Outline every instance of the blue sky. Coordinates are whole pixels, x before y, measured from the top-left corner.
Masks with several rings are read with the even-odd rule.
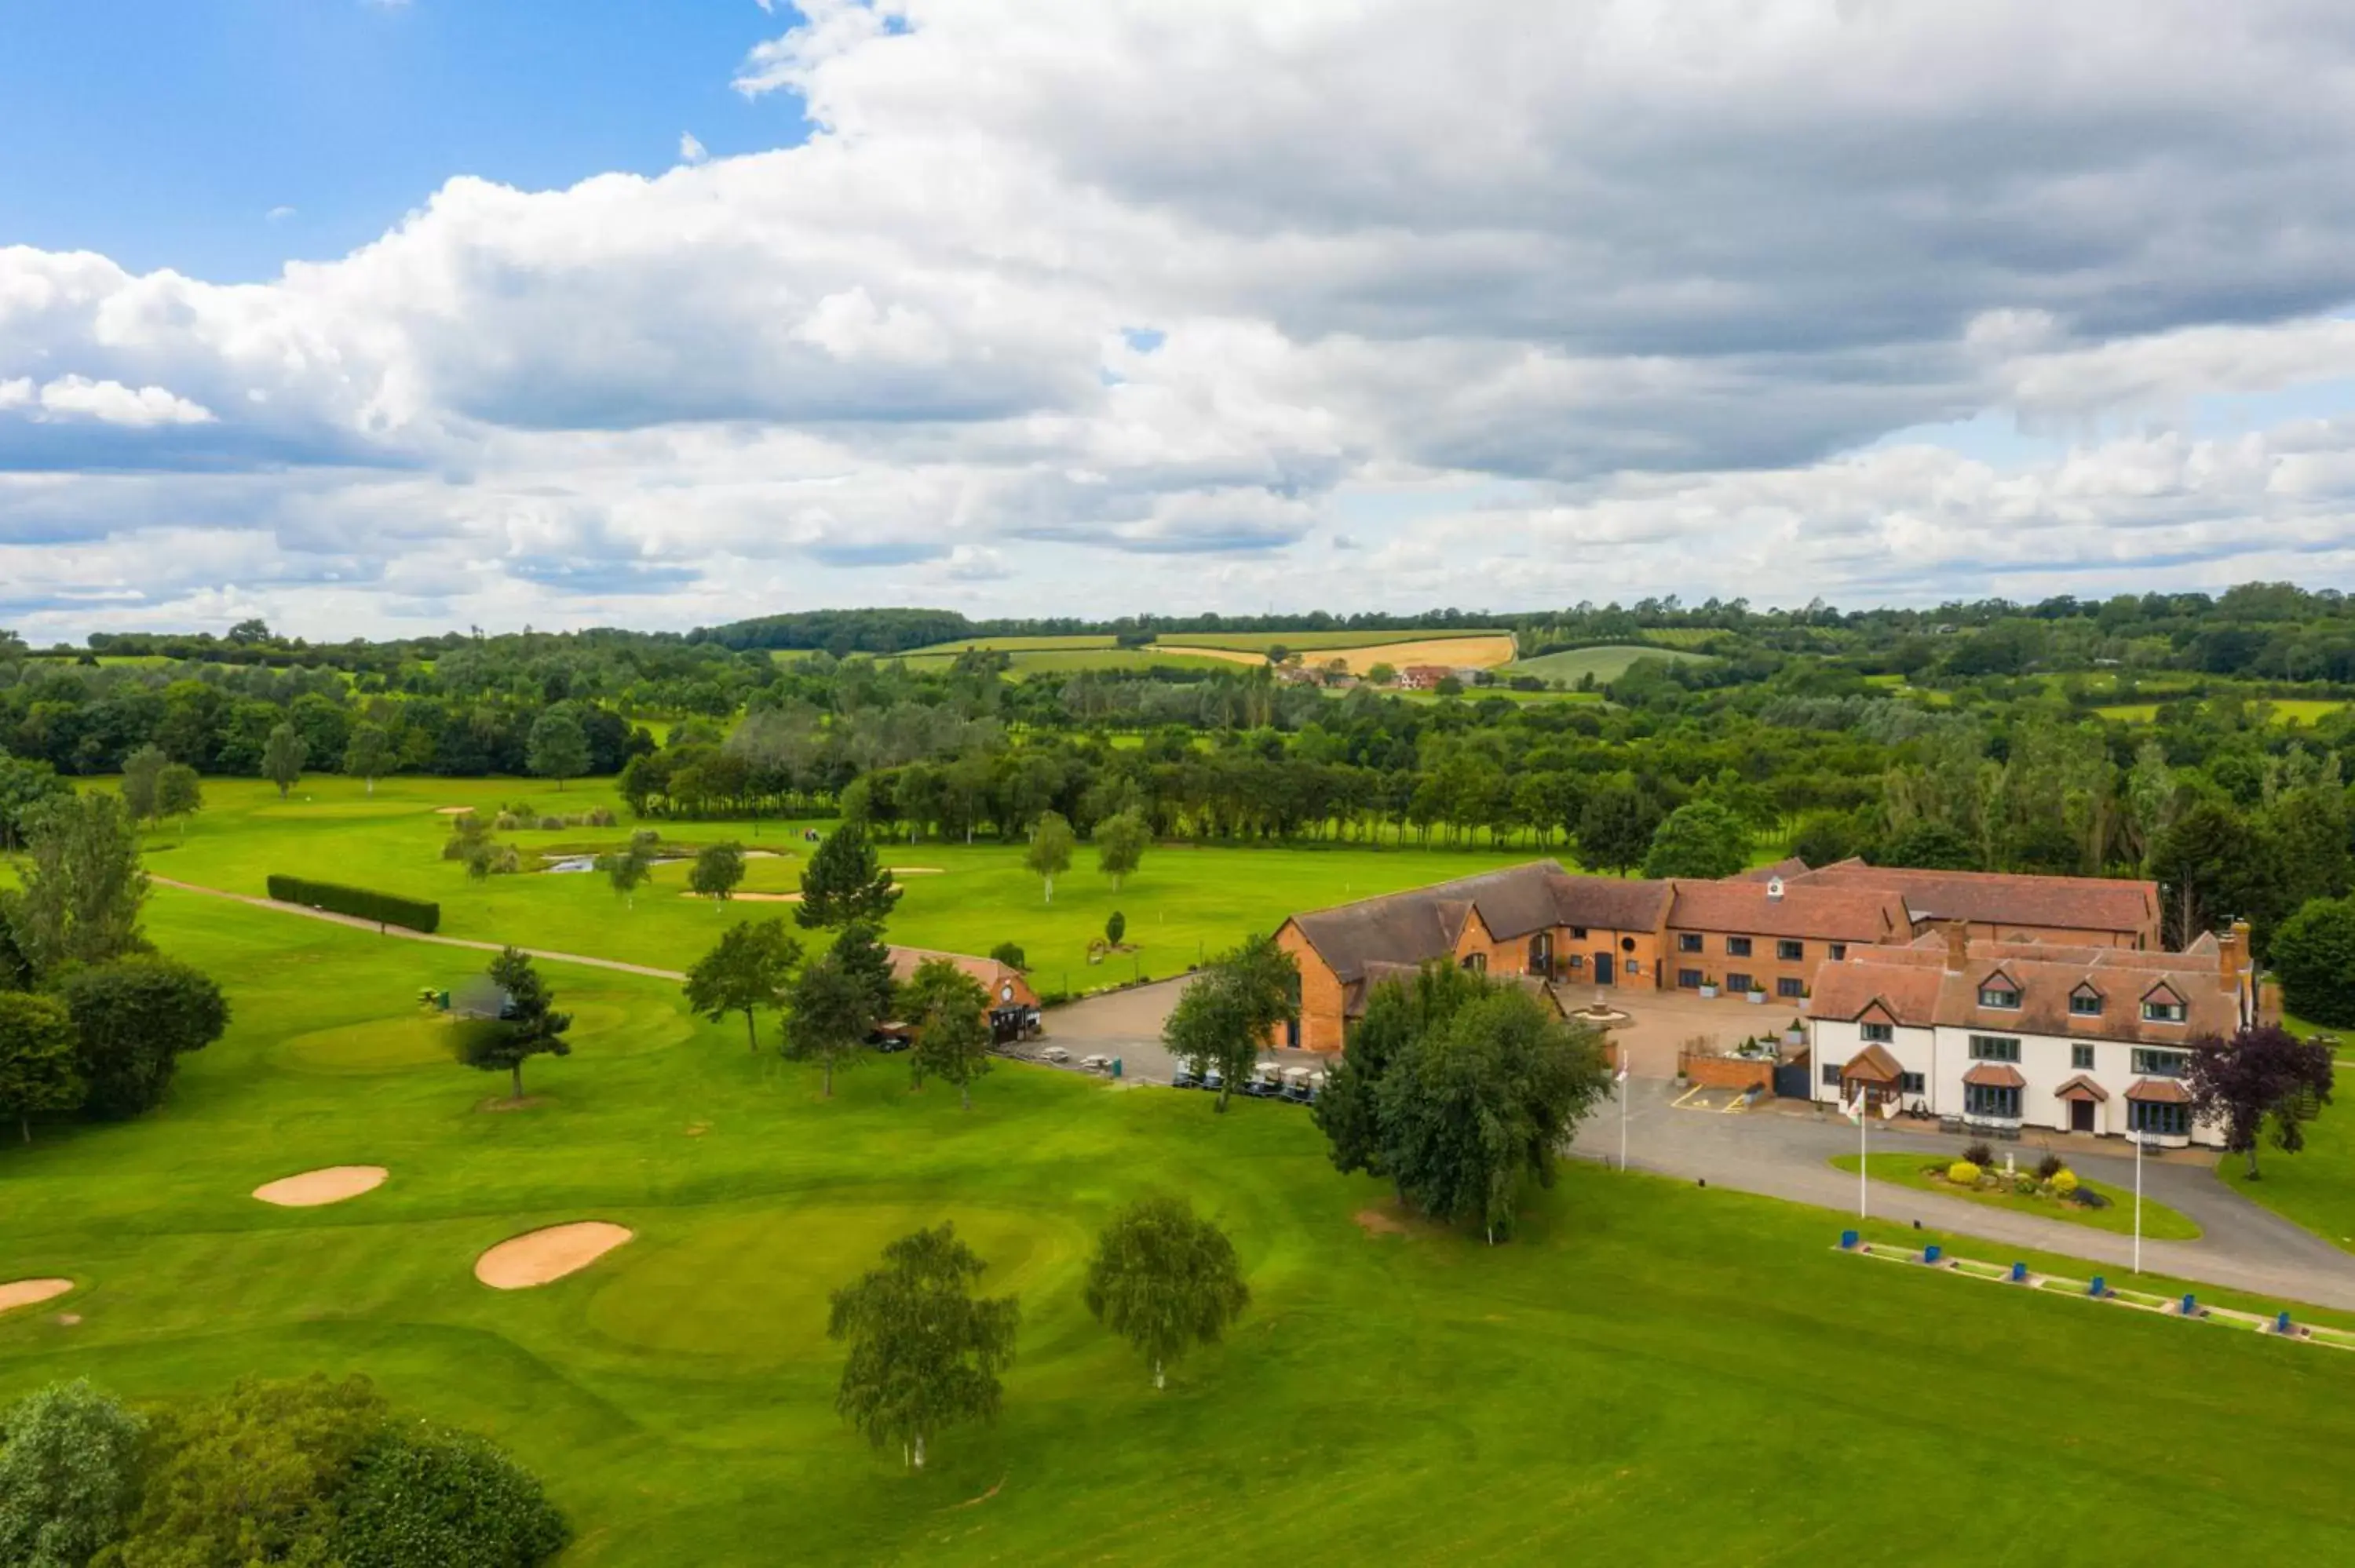
[[[267,280],[290,258],[331,259],[377,238],[453,175],[472,174],[527,188],[560,187],[610,170],[655,173],[677,162],[680,134],[692,133],[716,155],[793,143],[807,134],[793,98],[748,99],[730,86],[738,61],[783,25],[750,0],[7,0],[0,40],[0,98],[16,132],[0,139],[0,242],[103,252],[135,272],[167,267],[218,282]]]
[[[2318,0],[1977,0],[1965,7],[1772,0],[0,0],[0,623],[43,641],[116,628],[223,628],[254,613],[305,636],[511,625],[684,627],[823,604],[942,604],[978,615],[1550,606],[1667,594],[1791,604],[2217,588],[2259,577],[2355,588],[2355,30]]]

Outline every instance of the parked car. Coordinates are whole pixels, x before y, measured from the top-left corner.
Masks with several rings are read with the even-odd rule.
[[[868,1036],[868,1044],[878,1052],[888,1054],[905,1052],[911,1048],[912,1041],[910,1035],[893,1027],[888,1026]]]
[[[1202,1086],[1202,1079],[1188,1062],[1179,1059],[1172,1068],[1171,1086],[1175,1088],[1197,1088]]]
[[[1067,1049],[1058,1046],[1049,1046],[1039,1053],[1039,1059],[1054,1063],[1067,1063],[1070,1059],[1070,1054]]]
[[[1214,1091],[1220,1090],[1224,1085],[1224,1077],[1221,1070],[1213,1066],[1205,1069],[1200,1077],[1200,1086],[1206,1090]]]

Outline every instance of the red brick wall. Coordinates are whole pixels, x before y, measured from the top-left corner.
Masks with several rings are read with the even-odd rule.
[[[1740,1090],[1755,1087],[1771,1092],[1773,1066],[1772,1063],[1728,1057],[1693,1055],[1680,1051],[1678,1057],[1679,1073],[1698,1086]]]
[[[1344,987],[1293,922],[1287,922],[1275,938],[1278,947],[1294,958],[1300,970],[1302,987],[1300,1040],[1303,1049],[1337,1054],[1343,1047],[1345,1036]],[[1271,1042],[1281,1045],[1281,1037]]]
[[[1728,938],[1741,933],[1669,931],[1664,960],[1668,969],[1662,984],[1668,989],[1679,989],[1676,979],[1680,969],[1694,968],[1732,995],[1728,976],[1744,972],[1768,993],[1768,1010],[1780,1003],[1796,1013],[1805,997],[1781,997],[1777,982],[1785,979],[1797,980],[1803,987],[1811,985],[1817,969],[1830,959],[1830,942],[1812,938],[1803,939],[1803,958],[1792,961],[1776,958],[1779,938],[1751,934],[1752,953],[1747,958],[1729,956],[1725,949]],[[1703,950],[1698,954],[1677,951],[1678,938],[1688,934],[1700,936]],[[1849,943],[1849,950],[1868,944]]]

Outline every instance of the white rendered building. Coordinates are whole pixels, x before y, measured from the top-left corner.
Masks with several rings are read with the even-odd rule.
[[[2146,1134],[2153,1146],[2222,1145],[2221,1127],[2193,1121],[2182,1077],[2191,1040],[2209,1033],[2226,1037],[2258,1019],[2258,986],[2246,958],[2246,926],[2221,938],[2204,935],[2181,952],[1973,940],[1957,922],[1904,947],[1858,947],[1817,969],[1806,1012],[1816,1100],[1889,1102],[1998,1135],[2032,1128],[2104,1135]]]

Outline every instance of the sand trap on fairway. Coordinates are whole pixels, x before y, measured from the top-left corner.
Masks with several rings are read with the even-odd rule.
[[[0,1284],[0,1313],[49,1300],[67,1294],[75,1287],[71,1279],[49,1277],[17,1280]]]
[[[747,892],[739,891],[730,894],[730,900],[738,901],[793,903],[801,903],[802,895],[797,893]],[[681,897],[698,898],[709,896],[690,891],[681,893]]]
[[[373,1166],[340,1166],[312,1171],[265,1183],[252,1192],[252,1197],[268,1203],[287,1207],[312,1207],[335,1203],[356,1197],[380,1186],[389,1173],[385,1168]]]
[[[476,808],[466,805],[452,805],[436,809],[435,814],[453,815],[473,813]]]
[[[906,866],[894,865],[884,868],[894,875],[920,874],[945,874],[945,868],[928,866]]]
[[[631,1240],[634,1233],[625,1227],[605,1222],[583,1222],[550,1227],[519,1235],[493,1246],[479,1256],[474,1272],[483,1284],[497,1289],[516,1289],[545,1285],[585,1267],[608,1252]]]

